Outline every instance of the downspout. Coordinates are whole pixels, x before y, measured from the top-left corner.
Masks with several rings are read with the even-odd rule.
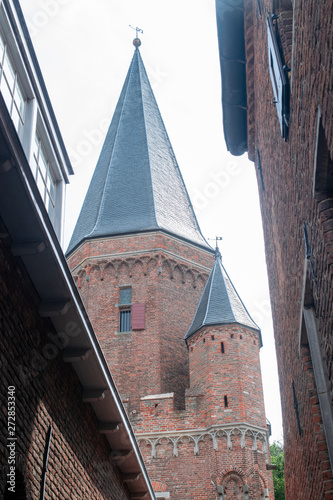
[[[42,472],[41,489],[40,500],[44,500],[45,496],[45,492],[46,476],[48,463],[50,444],[51,444],[52,432],[52,423],[49,428],[47,437],[43,460],[43,468]]]

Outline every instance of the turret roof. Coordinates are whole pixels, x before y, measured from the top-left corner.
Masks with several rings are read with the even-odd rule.
[[[116,235],[159,230],[175,235],[205,248],[211,249],[201,232],[158,107],[138,48],[136,48],[117,106],[75,228],[67,252],[69,254],[86,239],[100,238]]]
[[[217,252],[216,260],[213,267],[205,287],[194,318],[192,323],[185,337],[186,341],[194,334],[202,328],[208,326],[230,324],[236,323],[250,328],[256,330],[260,333],[260,329],[252,319],[232,283],[221,261],[219,252]]]

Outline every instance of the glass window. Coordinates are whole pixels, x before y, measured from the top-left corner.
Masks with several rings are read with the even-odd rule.
[[[127,305],[131,304],[131,287],[126,287],[128,288],[124,288],[120,289],[120,302],[119,300],[120,305]]]
[[[3,60],[4,48],[4,43],[1,33],[0,34],[0,60],[1,64]]]
[[[36,134],[33,150],[32,171],[41,195],[51,220],[53,220],[55,204],[56,184],[56,179],[49,162],[40,137]]]
[[[127,309],[121,309],[120,312],[120,320],[119,331],[122,332],[129,332],[131,328],[131,309],[129,308],[125,308]]]
[[[25,98],[20,84],[18,76],[9,54],[7,45],[0,32],[0,89],[9,112],[12,118],[16,130],[17,130],[19,134],[24,123]]]
[[[272,22],[272,18],[269,14],[266,19],[267,23],[268,50],[269,64],[269,69],[273,91],[274,99],[272,102],[275,104],[279,120],[282,137],[287,140],[289,125],[289,83],[286,77],[284,68],[282,61],[274,27]]]
[[[129,332],[131,329],[131,309],[132,291],[131,287],[120,288],[119,305],[120,303],[119,320],[119,332]]]

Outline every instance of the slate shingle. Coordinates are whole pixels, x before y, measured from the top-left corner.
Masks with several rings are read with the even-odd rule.
[[[178,236],[206,248],[211,249],[202,235],[160,113],[138,48],[134,54],[117,106],[75,228],[67,251],[69,255],[83,240],[122,234],[159,230]]]
[[[203,327],[207,326],[216,325],[231,324],[235,323],[249,327],[260,332],[260,329],[252,319],[238,294],[231,281],[222,263],[219,255],[217,255],[215,262],[205,287],[192,323],[185,337],[186,340]]]

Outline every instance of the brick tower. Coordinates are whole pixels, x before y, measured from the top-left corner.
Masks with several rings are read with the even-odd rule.
[[[273,499],[272,478],[266,467],[269,457],[259,358],[261,339],[260,331],[247,312],[222,265],[220,255],[209,246],[200,230],[144,67],[136,40],[136,49],[84,203],[67,252],[70,267],[132,423],[158,498],[177,500],[250,500]]]

